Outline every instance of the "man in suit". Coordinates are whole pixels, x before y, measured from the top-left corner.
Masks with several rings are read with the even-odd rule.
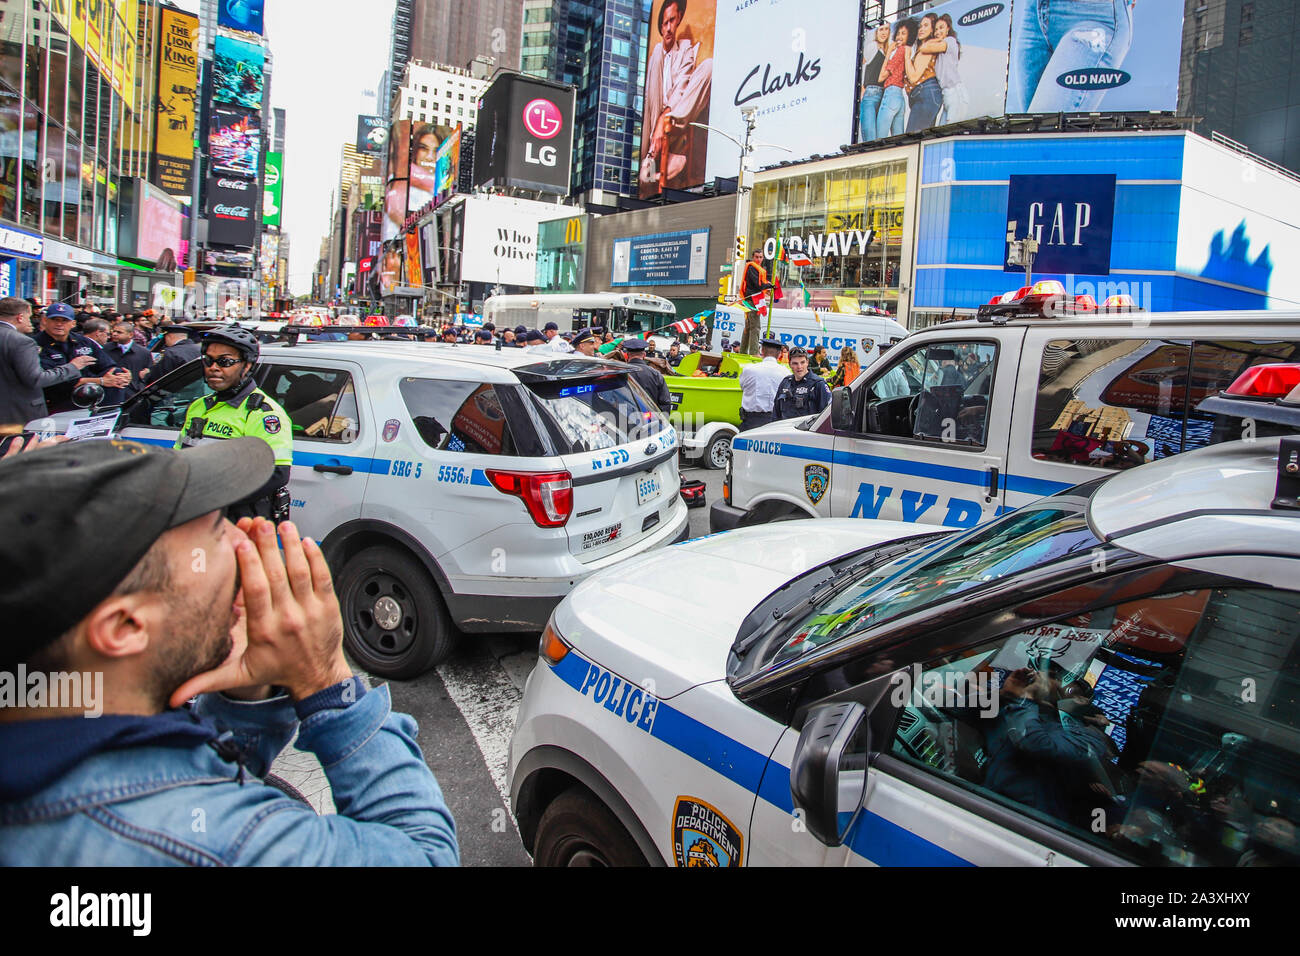
[[[707,123],[709,113],[713,60],[700,57],[702,43],[693,40],[683,22],[688,0],[664,0],[659,9],[657,25],[661,41],[654,46],[648,59],[644,105],[642,163],[639,174],[641,197],[658,194],[665,188],[683,188],[703,182],[707,131],[691,126],[692,122]]]
[[[39,347],[31,337],[31,304],[19,298],[7,297],[0,300],[0,424],[24,424],[34,419],[45,417],[47,413],[44,391],[47,387],[77,380],[83,369],[95,360],[90,356],[78,356],[63,366],[42,369]]]
[[[122,319],[113,325],[110,334],[110,341],[105,350],[110,359],[116,366],[127,370],[131,376],[131,381],[124,389],[106,389],[104,405],[120,405],[143,388],[140,376],[142,372],[152,365],[152,356],[147,347],[138,345],[134,339],[134,328],[131,322]]]

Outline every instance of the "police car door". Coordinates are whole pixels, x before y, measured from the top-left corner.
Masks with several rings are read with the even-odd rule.
[[[375,416],[369,412],[368,394],[359,364],[333,359],[309,359],[285,355],[263,363],[262,390],[284,408],[289,420],[282,426],[293,430],[294,458],[289,488],[292,498],[291,516],[303,534],[322,539],[338,525],[359,517],[369,475],[377,468],[387,471],[388,462],[377,463],[374,457],[377,443]]]
[[[925,336],[905,343],[853,383],[853,430],[835,433],[830,515],[838,517],[878,518],[968,528],[1002,512],[1009,425],[1024,329],[965,329]]]

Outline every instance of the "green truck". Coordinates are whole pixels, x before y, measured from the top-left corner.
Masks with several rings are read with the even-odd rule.
[[[723,469],[730,455],[732,438],[739,432],[741,392],[738,377],[744,365],[760,361],[758,357],[736,353],[716,354],[697,352],[684,356],[672,375],[664,376],[674,403],[672,420],[680,435],[682,452],[687,459],[702,458],[706,467]],[[697,370],[707,370],[707,376],[694,375]]]

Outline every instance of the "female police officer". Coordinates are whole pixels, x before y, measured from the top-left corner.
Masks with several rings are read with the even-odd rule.
[[[189,407],[175,448],[188,447],[214,440],[224,440],[246,436],[259,437],[271,447],[275,457],[275,469],[270,479],[251,496],[230,506],[227,513],[231,522],[243,517],[265,517],[277,522],[288,520],[290,499],[287,487],[293,455],[291,422],[281,406],[259,389],[252,376],[260,354],[259,342],[253,333],[236,325],[210,330],[201,337],[205,381],[214,393],[196,399]]]

